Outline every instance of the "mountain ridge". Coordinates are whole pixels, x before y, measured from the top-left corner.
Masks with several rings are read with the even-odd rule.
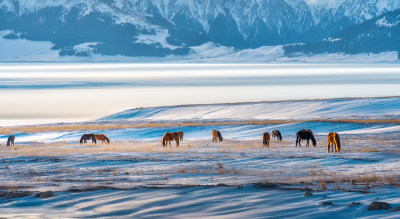
[[[235,1],[221,0],[214,1],[208,0],[166,0],[144,1],[135,0],[113,1],[93,0],[89,1],[75,0],[33,0],[29,1],[15,0],[1,0],[0,5],[0,17],[3,21],[0,25],[0,31],[11,30],[16,34],[7,36],[6,39],[17,38],[38,41],[48,41],[54,44],[53,49],[58,50],[61,56],[89,56],[90,54],[77,49],[84,45],[90,44],[89,52],[104,55],[112,55],[162,57],[170,55],[190,55],[191,47],[202,45],[209,42],[238,49],[252,49],[264,46],[274,46],[295,43],[307,43],[318,42],[331,36],[343,30],[352,25],[359,24],[387,12],[400,8],[400,0],[363,1],[359,0],[342,0],[334,2],[322,0],[240,0]]]

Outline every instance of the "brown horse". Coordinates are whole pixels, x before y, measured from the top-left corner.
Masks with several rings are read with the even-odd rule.
[[[174,141],[175,140],[177,145],[175,146],[178,147],[179,147],[179,134],[178,132],[174,132],[172,133],[166,132],[163,137],[162,139],[162,143],[163,147],[167,147],[168,141],[170,145],[171,148],[171,141]]]
[[[102,142],[103,144],[103,142],[109,144],[110,142],[110,141],[107,137],[106,135],[102,134],[95,134],[95,139],[99,141],[101,140]]]
[[[212,142],[218,142],[219,139],[219,142],[222,142],[223,139],[221,133],[217,130],[213,130],[212,133],[212,138],[213,138]]]
[[[330,151],[330,145],[332,142],[332,153],[335,145],[335,152],[340,152],[341,147],[340,142],[340,138],[338,134],[334,132],[332,132],[328,134],[328,140],[327,153],[331,152]]]
[[[263,147],[266,146],[264,147],[269,147],[270,136],[269,132],[264,132],[266,133],[263,133],[262,137],[263,143]]]
[[[178,131],[180,141],[183,141],[184,133],[183,131]]]

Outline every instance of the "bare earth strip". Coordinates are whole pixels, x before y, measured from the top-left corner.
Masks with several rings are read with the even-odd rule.
[[[96,123],[70,124],[39,125],[26,126],[8,127],[0,128],[0,134],[21,133],[37,133],[42,132],[65,131],[80,131],[103,130],[110,130],[130,128],[146,128],[157,127],[200,126],[230,125],[257,125],[280,124],[285,124],[305,122],[328,122],[347,123],[370,124],[400,124],[400,119],[315,119],[313,120],[266,120],[248,121],[216,122],[180,122],[162,123],[158,122],[154,123],[137,124],[131,124],[128,122],[119,123],[111,122],[108,125],[107,122]]]

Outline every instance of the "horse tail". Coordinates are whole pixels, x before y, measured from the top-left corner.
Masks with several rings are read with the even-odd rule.
[[[278,137],[279,141],[282,141],[282,136],[280,132],[278,132]]]
[[[94,142],[96,145],[97,141],[96,143],[96,138],[94,134],[92,136],[92,144]]]
[[[221,134],[218,130],[217,132],[219,139],[219,141],[222,141],[223,139]]]
[[[340,142],[340,138],[338,134],[336,133],[334,133],[334,139],[336,147],[336,149],[339,153],[341,148]]]
[[[316,146],[316,141],[312,132],[309,133],[311,133],[311,137],[310,135],[313,145],[314,146]]]
[[[165,146],[166,144],[166,137],[167,133],[165,133],[163,137],[161,143],[162,141],[162,146]]]
[[[267,144],[266,139],[266,133],[264,133],[262,137],[263,145],[266,145]]]

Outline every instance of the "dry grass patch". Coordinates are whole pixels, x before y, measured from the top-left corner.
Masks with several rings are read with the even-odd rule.
[[[10,127],[6,127],[0,128],[0,134],[23,133],[28,133],[70,131],[86,131],[91,132],[95,130],[110,130],[132,128],[166,127],[172,127],[199,126],[204,126],[227,125],[257,125],[280,124],[286,124],[304,122],[332,122],[351,123],[374,124],[380,123],[391,124],[400,124],[400,119],[394,119],[388,118],[390,119],[326,119],[304,120],[266,120],[250,121],[228,122],[198,122],[194,123],[192,122],[170,123],[158,123],[136,124],[128,124],[130,123],[122,124],[79,124],[57,125],[36,125],[28,126]]]

